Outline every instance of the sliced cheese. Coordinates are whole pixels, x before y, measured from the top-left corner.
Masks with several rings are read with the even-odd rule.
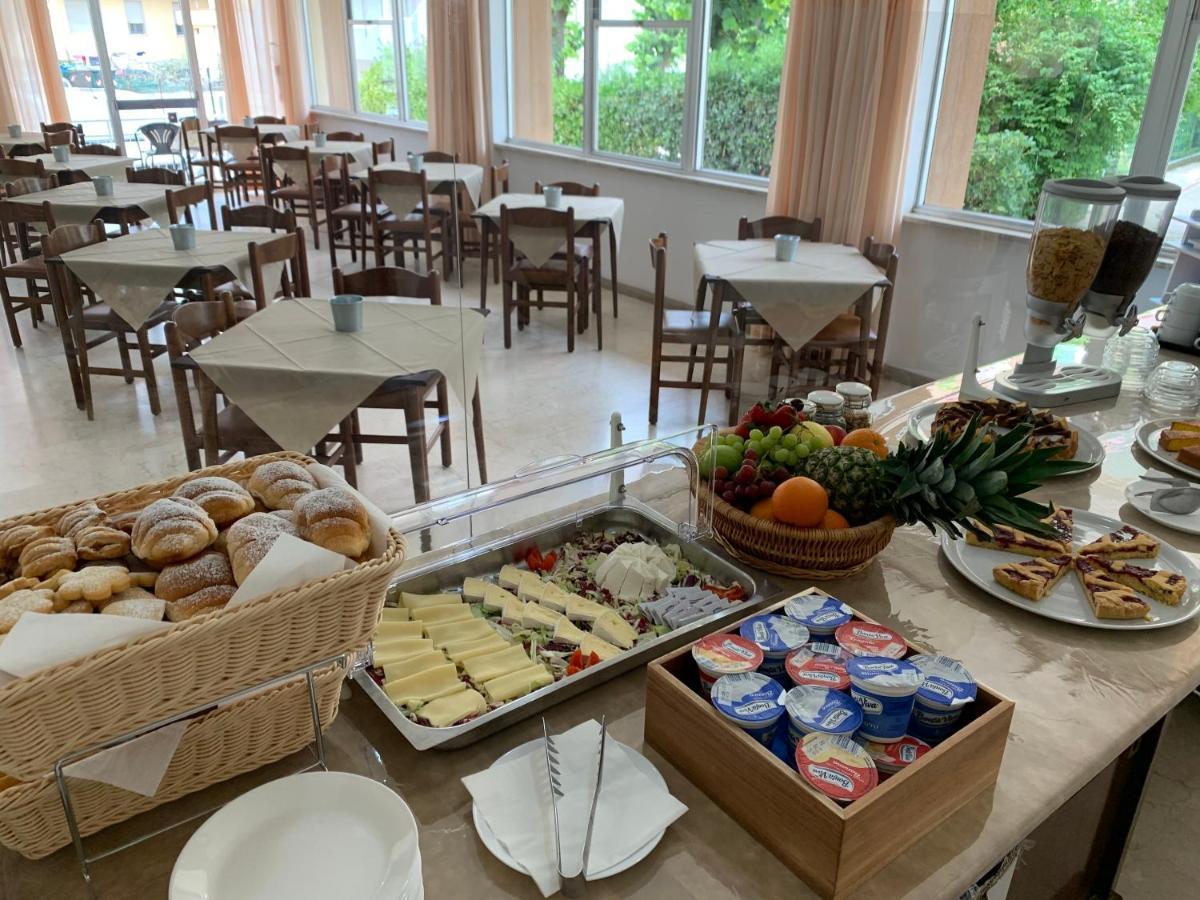
[[[504,565],[501,570],[498,576],[498,580],[501,586],[512,589],[517,587],[523,575],[527,574],[527,570],[520,569],[513,565]]]
[[[570,594],[567,599],[566,608],[566,615],[573,621],[593,622],[605,613],[611,611],[609,607],[595,601],[587,599],[575,594]]]
[[[465,661],[474,657],[491,653],[509,646],[507,642],[496,633],[488,637],[465,641],[459,641],[445,646],[442,651],[453,661],[461,665]]]
[[[554,678],[545,666],[536,664],[530,665],[484,683],[484,692],[492,702],[501,702],[516,699],[552,682]]]
[[[373,663],[377,666],[386,666],[389,662],[394,663],[416,654],[434,649],[433,642],[427,639],[415,638],[399,638],[373,645]]]
[[[523,619],[526,604],[515,597],[506,601],[500,616],[501,621],[509,624],[520,625]]]
[[[414,619],[425,624],[438,624],[465,620],[475,618],[468,604],[454,604],[416,608],[412,611]]]
[[[412,655],[398,662],[388,664],[383,666],[385,684],[445,664],[446,656],[441,651],[431,650]]]
[[[401,592],[401,602],[404,607],[411,609],[452,604],[461,604],[464,600],[460,594],[447,593],[431,594],[418,594],[406,592]]]
[[[571,595],[552,582],[547,582],[544,587],[538,601],[540,604],[560,613],[566,613],[567,603],[568,599]]]
[[[389,696],[395,705],[403,707],[410,710],[414,710],[429,702],[459,693],[468,689],[465,682],[459,681],[454,684],[432,692],[427,697],[417,698],[400,696],[394,697]]]
[[[462,590],[462,595],[468,602],[479,602],[484,598],[486,591],[489,587],[495,587],[491,583],[481,578],[475,577],[468,577],[464,579]]]
[[[482,694],[472,689],[466,689],[434,700],[421,707],[419,715],[433,727],[447,727],[457,723],[468,717],[481,714],[487,710],[487,703]]]
[[[609,611],[598,617],[592,624],[592,632],[595,636],[625,649],[632,647],[637,637],[637,631],[630,625],[615,611]]]
[[[422,631],[423,627],[421,623],[417,621],[393,622],[384,620],[377,626],[374,637],[375,642],[385,642],[394,638],[411,637],[419,638],[423,636]]]
[[[426,627],[426,635],[433,642],[433,646],[440,648],[455,641],[460,641],[485,637],[496,633],[493,627],[483,618],[473,618],[469,620],[442,624],[431,624]]]
[[[533,572],[524,572],[517,586],[517,594],[523,600],[536,602],[540,597],[545,584],[542,580],[539,575]]]
[[[522,619],[522,625],[527,628],[554,628],[558,621],[565,617],[553,610],[535,603],[531,602],[526,604]]]
[[[578,647],[587,634],[579,628],[566,617],[562,615],[556,623],[553,636],[554,640],[573,645]]]
[[[383,607],[380,621],[387,622],[403,622],[410,620],[410,613],[407,608],[393,607]]]
[[[594,652],[603,661],[611,658],[622,653],[620,648],[592,634],[586,634],[579,646],[581,653],[587,656]]]
[[[463,665],[464,673],[476,683],[484,683],[493,679],[530,666],[532,661],[522,645],[513,645],[499,651],[467,660]]]
[[[458,675],[457,667],[449,662],[384,684],[384,688],[390,699],[397,704],[410,704],[416,702],[426,702],[465,688]]]
[[[489,584],[485,590],[482,601],[482,605],[485,610],[499,611],[503,609],[506,603],[510,600],[517,600],[516,596],[498,585]]]

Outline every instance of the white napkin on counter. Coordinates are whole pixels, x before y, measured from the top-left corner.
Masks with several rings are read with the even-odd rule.
[[[534,880],[545,897],[559,891],[553,820],[544,753],[539,742],[534,751],[462,779],[489,827],[510,854]],[[609,737],[607,742],[601,792],[597,806],[588,870],[589,878],[625,860],[687,811],[687,807],[637,769],[632,758],[637,752]],[[591,719],[555,738],[562,766],[564,796],[559,803],[559,815],[565,865],[582,851],[599,742],[600,724]]]

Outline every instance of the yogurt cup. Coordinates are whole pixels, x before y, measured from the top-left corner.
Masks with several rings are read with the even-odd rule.
[[[786,675],[785,666],[787,656],[793,651],[805,645],[809,639],[809,631],[805,626],[794,620],[778,615],[764,614],[755,616],[743,622],[739,629],[741,636],[753,642],[763,651],[764,659],[758,671],[783,683]]]
[[[899,660],[904,658],[908,651],[908,647],[904,638],[893,630],[885,626],[859,621],[853,621],[840,626],[835,633],[836,643],[855,657],[885,657]]]
[[[756,671],[763,661],[763,652],[756,644],[738,635],[722,633],[704,636],[693,645],[692,655],[698,667],[701,695],[710,698],[713,685],[720,676],[732,674],[742,674]]]
[[[723,717],[744,730],[753,738],[766,746],[770,746],[773,740],[777,724],[784,711],[784,689],[772,678],[759,672],[724,675],[717,679],[712,688],[711,697],[714,706]]]
[[[872,758],[880,774],[881,780],[899,772],[917,760],[931,749],[930,744],[907,734],[897,742],[881,743],[870,741],[861,741],[863,747]]]
[[[830,595],[820,592],[792,597],[784,604],[784,612],[786,616],[799,622],[807,627],[812,638],[833,635],[837,628],[851,621],[853,617],[853,611],[843,603]]]
[[[923,677],[919,669],[911,662],[883,657],[862,656],[850,660],[846,667],[851,680],[851,696],[863,710],[863,719],[859,734],[863,739],[880,743],[891,743],[901,740],[908,732],[916,695]]]
[[[846,670],[846,663],[852,658],[848,652],[835,644],[827,643],[810,643],[790,653],[785,660],[785,672],[793,685],[826,687],[841,691],[849,690],[850,680]]]
[[[910,726],[910,734],[933,745],[950,736],[956,728],[965,706],[975,700],[977,693],[977,684],[967,669],[957,660],[946,656],[916,655],[909,660],[925,677],[917,693]]]
[[[845,694],[827,687],[811,686],[800,686],[788,691],[783,702],[788,716],[788,743],[793,748],[809,734],[816,733],[851,736],[860,728],[863,720],[862,710],[855,701]]]
[[[872,758],[862,746],[847,736],[815,733],[806,736],[795,748],[795,762],[797,770],[807,783],[819,792],[841,803],[849,803],[863,796],[879,783],[879,773]]]

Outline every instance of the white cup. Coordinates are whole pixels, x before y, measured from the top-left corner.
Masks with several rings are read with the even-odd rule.
[[[253,127],[254,121],[252,116],[244,116],[242,121],[243,127]]]
[[[1186,283],[1178,286],[1173,290],[1165,293],[1163,298],[1164,308],[1159,310],[1157,317],[1159,321],[1163,321],[1167,315],[1176,312],[1200,314],[1200,284]]]
[[[113,177],[109,175],[98,175],[93,178],[92,182],[97,196],[102,197],[109,197],[113,195]]]
[[[194,226],[184,223],[169,225],[169,231],[175,250],[180,251],[185,251],[194,249],[196,245],[196,236]]]
[[[556,209],[560,208],[562,204],[563,190],[561,186],[548,185],[543,187],[542,191],[547,208]]]
[[[785,262],[794,260],[800,241],[800,237],[793,235],[778,234],[774,236],[775,250],[775,260]]]
[[[315,132],[313,135],[313,142],[315,147],[325,147],[327,142],[327,137],[325,132]]]
[[[70,149],[69,145],[56,145],[52,147],[52,155],[55,161],[61,163],[67,163],[70,159]]]
[[[14,138],[20,138],[22,135],[22,126],[19,124],[9,124],[7,127],[9,137]]]

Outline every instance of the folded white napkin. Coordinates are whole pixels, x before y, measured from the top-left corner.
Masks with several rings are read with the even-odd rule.
[[[539,742],[534,751],[462,779],[488,826],[510,854],[534,880],[545,897],[559,891],[553,821],[545,759]],[[644,774],[632,762],[636,752],[611,738],[607,739],[601,791],[597,807],[587,877],[593,877],[629,857],[688,809]],[[599,745],[599,724],[592,719],[555,738],[560,758],[564,795],[559,802],[559,819],[565,864],[569,871],[572,859],[578,860],[583,846]]]

